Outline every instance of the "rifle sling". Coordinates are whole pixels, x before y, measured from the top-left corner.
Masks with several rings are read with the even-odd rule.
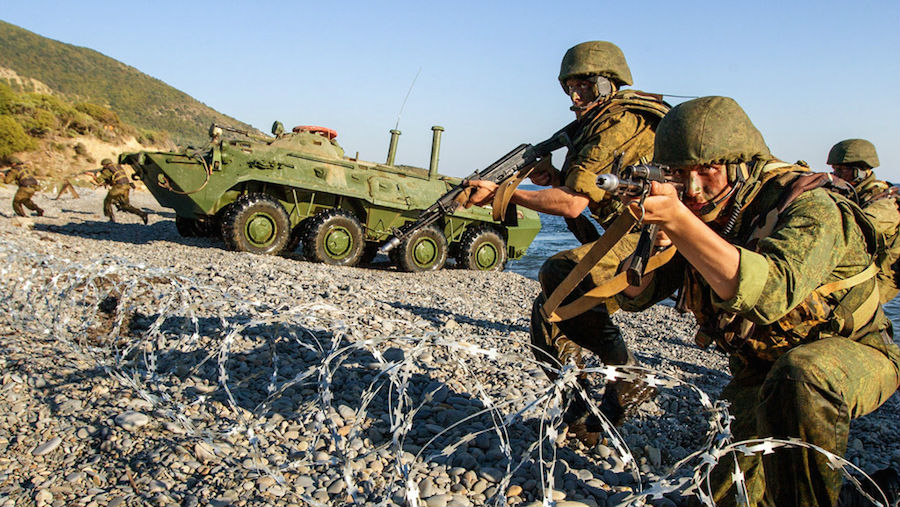
[[[542,307],[541,311],[545,319],[552,323],[561,320],[554,315],[564,299],[583,279],[596,264],[624,235],[628,233],[637,222],[637,218],[627,209],[618,216],[600,238],[594,243],[587,253],[553,292]]]
[[[557,308],[549,318],[549,322],[556,322],[573,318],[606,301],[628,287],[627,272],[621,272],[581,296],[571,303]],[[676,248],[672,246],[650,256],[643,274],[645,275],[670,261],[676,252]]]
[[[494,221],[502,222],[506,215],[506,211],[513,194],[516,189],[532,171],[536,165],[520,170],[515,177],[508,179],[500,183],[495,193],[492,203],[492,217]]]

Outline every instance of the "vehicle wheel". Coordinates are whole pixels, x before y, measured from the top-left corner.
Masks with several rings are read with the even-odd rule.
[[[456,259],[457,265],[466,269],[485,271],[503,271],[507,260],[507,252],[506,243],[501,234],[492,227],[481,226],[469,228],[464,232],[460,242]]]
[[[306,218],[299,223],[292,230],[289,240],[282,253],[282,255],[289,255],[294,253],[301,244],[305,235],[307,229],[311,221],[311,218]],[[301,257],[305,258],[304,248],[301,248],[299,253]]]
[[[222,236],[228,249],[239,251],[244,251],[260,254],[277,254],[282,252],[289,239],[290,234],[289,217],[281,204],[265,194],[254,193],[244,195],[235,200],[226,214],[222,222]]]
[[[364,247],[363,252],[360,259],[360,264],[364,265],[368,265],[374,260],[377,255],[379,247],[378,243],[369,243],[367,242]]]
[[[411,272],[418,272],[441,269],[447,260],[448,246],[447,241],[442,231],[435,226],[431,225],[417,230],[408,238],[390,252],[391,261],[401,270]]]
[[[198,225],[195,219],[175,215],[175,223],[176,229],[181,237],[195,237],[199,235]]]
[[[349,266],[357,265],[362,254],[364,244],[362,227],[358,219],[350,212],[340,209],[332,209],[320,213],[311,218],[302,240],[304,253],[308,260],[332,265]]]

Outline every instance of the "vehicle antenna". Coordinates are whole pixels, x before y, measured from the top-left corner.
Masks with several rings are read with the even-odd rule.
[[[401,105],[400,112],[399,110],[397,121],[395,125],[395,130],[398,130],[400,118],[403,110],[413,87],[422,69],[421,66],[417,72]]]

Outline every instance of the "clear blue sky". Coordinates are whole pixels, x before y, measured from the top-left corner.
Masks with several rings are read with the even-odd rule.
[[[867,138],[876,144],[882,165],[878,172],[884,179],[900,180],[900,1],[738,1],[548,1],[340,2],[132,1],[128,2],[4,0],[0,18],[49,38],[97,50],[168,83],[216,109],[267,132],[274,119],[287,125],[314,124],[337,129],[344,150],[367,160],[384,161],[388,139],[413,78],[422,69],[401,116],[397,162],[426,167],[430,157],[431,125],[445,126],[440,171],[461,177],[492,162],[519,143],[540,141],[572,119],[568,101],[556,81],[561,55],[572,45],[587,40],[610,40],[622,47],[635,78],[635,89],[678,95],[726,95],[737,99],[763,134],[774,154],[788,161],[804,159],[824,171],[827,152],[836,141],[853,137]]]

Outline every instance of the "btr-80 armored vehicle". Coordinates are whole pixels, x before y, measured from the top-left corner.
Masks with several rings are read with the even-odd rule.
[[[379,247],[399,226],[411,221],[461,180],[436,173],[442,127],[434,127],[430,169],[424,169],[394,164],[399,131],[393,130],[385,164],[362,161],[346,155],[336,141],[337,133],[324,127],[300,126],[287,133],[279,121],[274,123],[271,137],[215,125],[210,128],[211,141],[204,148],[189,148],[181,152],[142,152],[122,154],[119,162],[129,164],[162,206],[175,209],[177,230],[184,236],[221,236],[228,249],[263,254],[288,254],[302,244],[302,255],[308,260],[350,267],[374,258]],[[405,272],[441,269],[449,255],[455,258],[458,266],[478,270],[502,270],[507,260],[521,258],[540,229],[540,221],[535,211],[516,209],[517,226],[505,226],[493,220],[490,208],[474,207],[455,211],[436,223],[419,229],[390,252],[390,260]],[[224,137],[224,130],[242,135]]]

